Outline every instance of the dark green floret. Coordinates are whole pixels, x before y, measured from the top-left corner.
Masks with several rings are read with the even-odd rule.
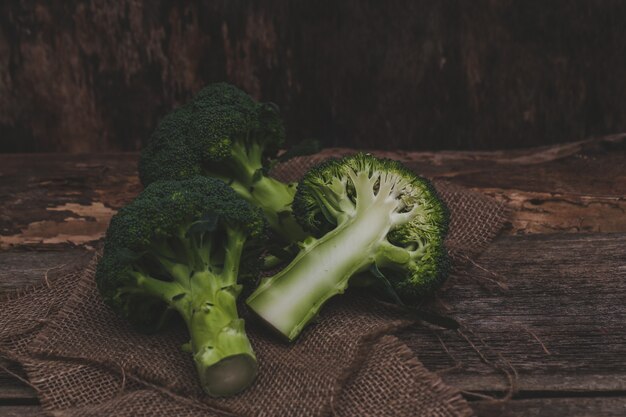
[[[252,204],[262,209],[271,227],[289,242],[300,240],[306,236],[291,214],[291,205],[296,189],[295,184],[285,184],[268,176],[267,171],[284,141],[285,132],[277,107],[270,103],[259,103],[234,86],[219,82],[204,88],[189,102],[173,111],[164,118],[153,133],[150,141],[142,152],[139,165],[140,179],[144,185],[161,180],[181,180],[197,175],[219,178],[225,181],[241,196]]]
[[[373,282],[384,282],[403,302],[412,303],[439,286],[445,278],[448,270],[447,254],[444,243],[448,227],[448,211],[429,181],[414,174],[397,161],[376,158],[365,153],[340,159],[327,161],[310,170],[300,182],[293,205],[295,214],[300,224],[314,235],[302,243],[300,252],[290,264],[277,274],[266,279],[247,300],[247,304],[255,313],[290,340],[294,339],[318,312],[322,305],[334,295],[343,293],[352,277],[361,272],[372,272]]]
[[[238,316],[236,302],[245,281],[253,282],[261,264],[259,256],[266,234],[266,223],[260,210],[251,206],[220,180],[202,177],[178,181],[161,181],[150,184],[135,200],[120,210],[112,219],[106,235],[104,253],[97,267],[96,278],[98,288],[106,303],[132,322],[138,329],[149,332],[158,330],[172,313],[181,315],[190,333],[190,345],[203,389],[212,396],[226,396],[240,391],[251,383],[257,372],[256,358],[244,329],[244,321]]]

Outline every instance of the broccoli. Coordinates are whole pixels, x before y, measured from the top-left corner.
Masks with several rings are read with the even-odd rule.
[[[330,297],[344,292],[351,277],[360,272],[371,271],[373,276],[388,283],[402,301],[413,303],[437,287],[447,275],[448,263],[444,243],[448,222],[448,211],[429,182],[411,172],[397,161],[382,160],[363,153],[338,160],[327,161],[310,170],[299,183],[293,206],[297,220],[314,235],[302,242],[300,251],[290,264],[275,275],[264,280],[245,302],[253,312],[290,341],[296,338]]]
[[[262,209],[272,229],[289,242],[303,239],[306,235],[293,216],[291,206],[296,188],[295,184],[285,184],[268,176],[267,171],[285,138],[285,132],[277,107],[270,103],[257,103],[249,96],[232,85],[220,83],[206,86],[188,103],[176,109],[164,118],[153,133],[151,139],[142,152],[139,164],[140,179],[144,186],[158,180],[179,180],[198,175],[219,178],[225,181],[241,196],[252,204]]]
[[[242,279],[255,278],[261,263],[260,248],[266,234],[266,223],[261,211],[251,206],[220,180],[203,177],[195,178],[179,181],[163,181],[152,183],[133,201],[122,209],[112,218],[105,240],[104,253],[97,266],[96,279],[98,288],[105,301],[140,330],[150,332],[160,329],[171,314],[178,313],[186,323],[191,339],[186,347],[191,349],[202,387],[210,396],[227,396],[240,391],[252,382],[257,372],[256,358],[244,329],[244,321],[238,317],[236,302],[242,288]]]

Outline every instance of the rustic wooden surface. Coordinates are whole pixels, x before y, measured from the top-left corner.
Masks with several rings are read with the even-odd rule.
[[[626,263],[626,134],[560,146],[507,152],[469,152],[401,153],[396,155],[421,172],[467,186],[503,201],[511,211],[511,219],[500,237],[476,260],[476,265],[452,279],[440,295],[440,305],[464,324],[462,334],[418,325],[400,335],[430,370],[439,372],[446,382],[462,390],[479,416],[626,416]],[[0,293],[41,281],[46,271],[72,261],[88,258],[94,239],[100,238],[112,213],[140,189],[135,173],[136,154],[103,155],[0,155],[0,286]],[[16,378],[0,371],[0,415],[28,416],[39,410],[34,392]],[[485,401],[484,396],[503,397],[511,385],[506,373],[513,375],[516,393],[510,402]],[[20,372],[16,366],[5,364],[13,372]],[[481,351],[478,355],[468,340]]]

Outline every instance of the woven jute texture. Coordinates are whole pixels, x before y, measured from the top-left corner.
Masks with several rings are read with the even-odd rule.
[[[398,311],[362,295],[348,294],[333,299],[324,308],[317,322],[306,330],[293,345],[284,344],[251,320],[247,321],[247,329],[259,362],[259,375],[253,386],[240,395],[226,399],[207,399],[199,387],[190,355],[180,349],[188,337],[183,326],[174,326],[157,335],[144,335],[136,332],[123,320],[115,316],[101,301],[96,289],[93,276],[97,256],[87,266],[67,271],[39,286],[13,295],[0,303],[0,355],[22,364],[47,413],[60,416],[448,416],[470,416],[472,412],[459,393],[423,367],[411,350],[391,333],[415,322]],[[500,229],[504,219],[502,206],[479,194],[445,182],[435,182],[435,186],[451,210],[450,231],[447,244],[457,266],[484,248]],[[283,180],[294,180],[319,160],[316,156],[296,159],[277,167],[273,174]],[[248,317],[243,306],[241,314]]]

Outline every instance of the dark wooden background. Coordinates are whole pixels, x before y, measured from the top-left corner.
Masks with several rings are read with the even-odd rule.
[[[404,0],[392,1],[366,0],[170,1],[163,0],[75,1],[5,0],[0,5],[0,152],[64,151],[87,152],[139,149],[161,116],[210,81],[229,80],[257,98],[277,103],[283,110],[291,143],[307,137],[320,139],[323,145],[386,149],[504,149],[567,141],[626,130],[626,1],[616,0],[491,1],[487,0]]]

